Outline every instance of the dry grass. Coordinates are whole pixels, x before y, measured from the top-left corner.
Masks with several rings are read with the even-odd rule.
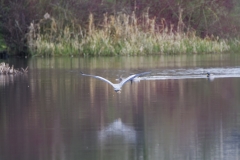
[[[42,19],[37,23],[32,22],[29,28],[29,32],[27,33],[28,45],[30,50],[33,55],[74,55],[72,54],[81,55],[137,55],[160,54],[189,54],[214,53],[225,52],[231,48],[225,40],[220,40],[217,38],[211,37],[207,37],[204,39],[198,38],[192,30],[186,33],[178,27],[178,31],[174,32],[173,29],[173,25],[168,26],[163,22],[161,26],[156,26],[155,18],[149,18],[146,12],[140,22],[133,12],[131,15],[121,14],[116,15],[116,16],[104,14],[103,23],[97,26],[94,23],[94,18],[92,14],[89,15],[89,20],[88,27],[82,27],[79,25],[74,23],[73,21],[67,25],[61,25],[52,17],[48,14],[45,14],[43,19]]]

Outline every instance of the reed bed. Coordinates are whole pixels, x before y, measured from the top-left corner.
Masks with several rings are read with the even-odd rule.
[[[132,15],[120,14],[115,16],[106,14],[104,14],[102,23],[98,25],[94,24],[94,19],[93,14],[89,14],[89,21],[87,26],[83,27],[73,22],[63,25],[55,19],[46,13],[43,18],[37,23],[32,22],[27,33],[28,46],[32,55],[102,55],[106,56],[119,55],[138,55],[161,54],[190,54],[213,53],[220,53],[228,51],[231,47],[227,40],[223,40],[213,37],[200,38],[195,35],[194,31],[183,32],[182,30],[173,31],[173,25],[168,26],[166,25],[156,25],[155,18],[149,18],[146,13],[141,20],[137,19],[133,11]]]

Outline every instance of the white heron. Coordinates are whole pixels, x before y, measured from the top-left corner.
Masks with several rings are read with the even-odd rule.
[[[89,76],[94,78],[99,79],[108,83],[112,86],[113,86],[115,92],[116,91],[117,93],[121,93],[121,88],[126,82],[131,81],[135,78],[141,76],[146,75],[152,73],[150,72],[145,72],[137,74],[132,75],[128,77],[125,79],[124,79],[119,83],[115,84],[108,80],[102,77],[93,75],[85,74],[82,72],[81,71],[81,75],[85,76]]]

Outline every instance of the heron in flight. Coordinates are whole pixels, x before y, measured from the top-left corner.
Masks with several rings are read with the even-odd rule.
[[[121,88],[126,82],[131,81],[135,78],[141,76],[146,75],[152,73],[150,72],[145,72],[137,74],[132,75],[128,77],[125,79],[124,79],[119,83],[115,84],[108,80],[102,77],[93,75],[85,74],[82,72],[81,71],[81,75],[85,76],[89,76],[94,78],[99,79],[108,83],[112,86],[113,86],[115,92],[116,91],[117,93],[121,93]]]

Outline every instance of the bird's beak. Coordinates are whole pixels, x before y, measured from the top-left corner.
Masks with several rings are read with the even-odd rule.
[[[116,92],[120,94],[121,92],[121,90],[119,90]]]

